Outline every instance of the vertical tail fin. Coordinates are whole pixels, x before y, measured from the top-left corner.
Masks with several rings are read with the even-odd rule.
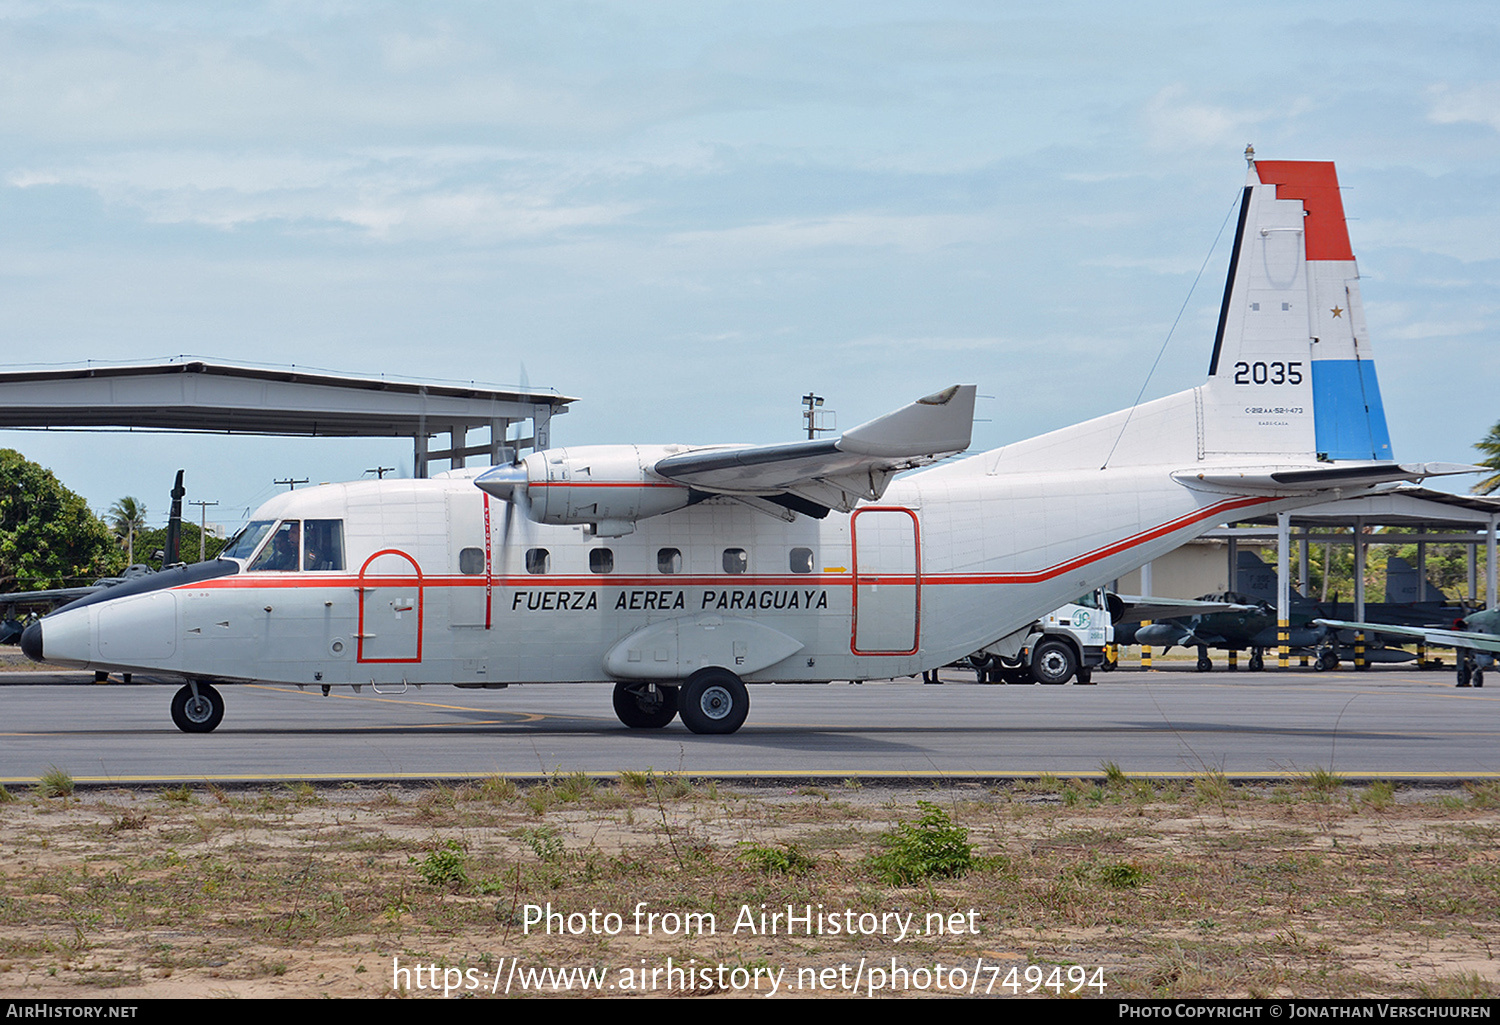
[[[1256,454],[1358,460],[1389,460],[1392,455],[1334,164],[1320,162],[1258,161],[1252,166],[1243,195],[1238,228],[1203,403],[1200,455]]]

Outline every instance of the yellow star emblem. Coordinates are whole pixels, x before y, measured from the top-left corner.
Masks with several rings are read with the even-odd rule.
[[[1343,310],[1337,306],[1331,309],[1332,316],[1336,318],[1341,317]]]

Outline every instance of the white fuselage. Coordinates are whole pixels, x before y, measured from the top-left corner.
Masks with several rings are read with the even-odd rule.
[[[990,455],[964,460],[896,481],[881,501],[847,513],[785,522],[733,501],[717,499],[637,522],[635,533],[619,538],[588,537],[582,527],[536,524],[509,510],[463,477],[330,485],[278,496],[255,514],[257,520],[343,521],[343,569],[246,572],[71,610],[48,621],[47,659],[99,669],[167,673],[188,678],[273,681],[303,685],[560,682],[635,679],[679,680],[707,663],[725,665],[749,682],[884,678],[932,669],[981,648],[1071,599],[1182,543],[1235,510],[1270,508],[1277,498],[1205,494],[1172,482],[1168,467],[1139,467],[1086,474],[991,474],[983,469]]]

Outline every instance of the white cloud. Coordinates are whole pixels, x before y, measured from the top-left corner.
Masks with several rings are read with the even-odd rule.
[[[1192,98],[1187,88],[1179,83],[1158,91],[1145,108],[1144,119],[1149,143],[1153,148],[1166,150],[1212,148],[1245,144],[1257,125],[1265,119],[1266,113],[1213,104]]]
[[[840,246],[894,248],[911,251],[929,251],[951,245],[979,241],[993,241],[998,231],[990,218],[954,215],[905,215],[858,213],[831,217],[787,220],[706,231],[679,232],[669,239],[679,245],[717,247],[744,253],[763,253]]]
[[[1446,85],[1435,86],[1430,91],[1432,105],[1429,114],[1430,120],[1439,124],[1478,123],[1500,132],[1500,82],[1490,82],[1471,86],[1465,89],[1455,90]]]

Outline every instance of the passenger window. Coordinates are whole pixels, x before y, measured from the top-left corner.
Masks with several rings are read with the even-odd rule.
[[[303,524],[303,548],[302,567],[307,570],[344,570],[343,524],[341,519],[325,520],[306,520]]]
[[[748,554],[744,549],[736,548],[724,549],[722,562],[725,573],[742,574],[748,571]]]
[[[526,550],[525,557],[525,569],[528,574],[547,574],[550,569],[550,552],[546,549],[534,548]]]
[[[607,548],[591,549],[589,557],[590,571],[597,574],[605,574],[613,572],[614,566],[614,559],[612,550]]]
[[[682,554],[678,548],[663,548],[658,551],[657,560],[658,572],[665,574],[677,574],[681,572],[683,563]]]
[[[269,541],[262,549],[259,555],[250,567],[251,571],[296,572],[299,568],[299,563],[301,536],[301,521],[289,520],[278,524]]]
[[[789,567],[792,572],[798,574],[807,574],[813,572],[814,564],[814,557],[811,549],[803,547],[798,547],[791,550],[789,560]]]
[[[459,558],[459,569],[462,574],[471,575],[478,575],[483,573],[485,568],[485,559],[483,550],[476,547],[467,547],[460,550]]]

